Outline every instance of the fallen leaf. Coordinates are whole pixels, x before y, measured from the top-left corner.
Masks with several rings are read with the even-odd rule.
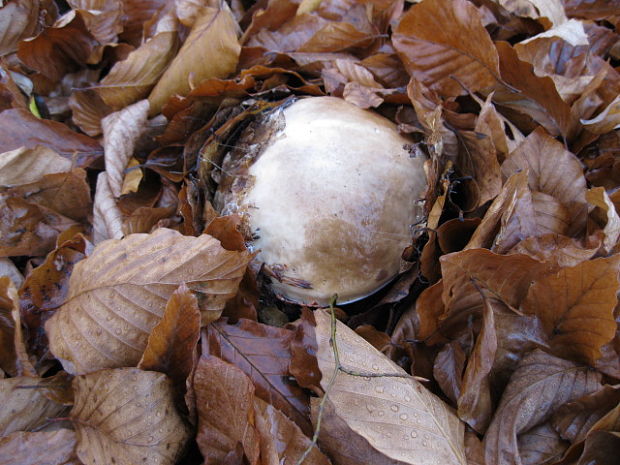
[[[606,17],[617,13],[617,0],[608,1],[610,0],[563,0],[564,7],[568,16],[595,19],[602,19]]]
[[[0,258],[0,277],[5,276],[9,278],[13,283],[18,290],[24,281],[24,277],[20,271],[17,268],[11,259],[5,258]]]
[[[197,84],[208,78],[223,78],[234,71],[238,61],[240,50],[240,46],[237,37],[237,25],[227,4],[218,0],[210,0],[195,23],[183,45],[150,94],[148,99],[150,103],[150,114],[153,115],[159,112],[170,96],[176,94],[185,95]]]
[[[185,393],[186,382],[196,362],[196,350],[200,334],[200,312],[196,298],[183,282],[179,287],[170,297],[166,305],[162,318],[153,329],[148,337],[145,350],[138,364],[140,369],[165,373],[172,381],[176,391],[181,394]]]
[[[542,463],[552,463],[559,459],[568,447],[568,443],[562,439],[555,429],[547,422],[541,425],[535,427],[519,435],[518,440],[518,444],[519,456],[523,465],[538,465]]]
[[[596,187],[586,191],[586,199],[590,205],[595,207],[591,214],[594,219],[601,227],[603,234],[602,252],[605,254],[611,254],[620,237],[620,218],[613,203],[605,191],[603,187]]]
[[[146,98],[175,56],[178,50],[177,23],[176,19],[171,13],[159,20],[153,36],[149,38],[135,50],[130,53],[125,60],[117,62],[106,76],[93,89],[106,104],[116,110],[120,110],[142,99]]]
[[[255,384],[257,396],[284,412],[290,418],[307,434],[312,434],[308,415],[309,409],[307,394],[293,381],[289,377],[289,365],[291,361],[291,352],[290,345],[295,333],[291,330],[273,327],[249,320],[241,319],[236,323],[215,322],[207,326],[208,353],[218,357],[240,368]]]
[[[61,404],[51,401],[41,393],[40,386],[44,383],[44,379],[22,376],[0,380],[0,404],[6,407],[0,411],[0,437],[19,431],[31,431],[47,424],[49,420],[62,415],[66,407]]]
[[[4,56],[17,50],[19,42],[23,39],[32,35],[37,30],[40,7],[39,2],[34,2],[26,0],[17,0],[3,5],[0,9],[0,56]]]
[[[604,134],[620,127],[620,95],[612,102],[600,113],[594,118],[587,120],[580,121],[587,130],[595,134]]]
[[[317,392],[320,388],[321,373],[316,360],[316,355],[318,348],[314,334],[316,323],[314,319],[314,314],[309,308],[302,308],[301,317],[294,323],[290,325],[295,327],[294,337],[290,345],[291,351],[291,361],[289,365],[289,373],[294,376],[300,386]]]
[[[545,262],[553,266],[551,268],[557,268],[574,266],[582,262],[590,259],[596,254],[598,247],[589,248],[583,246],[576,240],[565,236],[554,234],[548,234],[536,237],[530,237],[520,242],[508,252],[509,254],[516,253],[527,255],[541,262]]]
[[[15,289],[15,285],[8,276],[3,276],[0,276],[0,369],[14,377],[17,373],[17,357],[15,349],[15,322],[12,316],[12,312],[15,306],[14,298],[16,293]]]
[[[519,464],[518,435],[547,420],[559,406],[600,389],[600,375],[586,367],[547,354],[539,350],[536,350],[521,360],[517,369],[513,374],[507,387],[504,391],[499,405],[484,440],[486,463]]]
[[[75,454],[76,436],[74,431],[65,428],[54,431],[44,432],[16,432],[4,437],[0,438],[0,465],[11,465],[19,463],[21,465],[79,465],[80,463]]]
[[[462,379],[467,357],[467,355],[463,349],[459,340],[454,340],[445,344],[435,358],[433,368],[433,376],[443,392],[450,400],[452,405],[456,405],[461,392]]]
[[[248,377],[237,367],[210,355],[202,355],[198,362],[194,375],[193,383],[198,411],[198,428],[196,440],[206,463],[221,463],[229,452],[233,450],[238,443],[242,444],[244,453],[250,465],[256,464],[258,459],[260,450],[259,437],[254,418],[254,386]]]
[[[120,465],[131,465],[137,463],[148,463],[166,465],[172,465],[176,463],[183,451],[190,434],[189,430],[175,409],[173,402],[173,391],[171,383],[164,374],[144,371],[134,368],[103,370],[76,377],[73,382],[75,393],[75,403],[70,413],[77,435],[77,444],[76,451],[79,458],[86,465],[94,465],[98,463],[112,463]]]
[[[36,146],[29,149],[23,147],[0,154],[0,185],[5,186],[12,186],[31,183],[39,180],[46,174],[58,173],[70,171],[72,167],[71,161],[57,154],[53,149],[43,146]]]
[[[121,22],[123,10],[122,4],[120,0],[107,1],[97,0],[68,0],[68,4],[81,16],[85,23],[87,29],[100,44],[105,45],[116,43],[118,34],[122,32],[123,28]]]
[[[102,172],[98,174],[93,209],[93,243],[98,244],[107,239],[120,239],[124,236],[122,214],[116,203],[114,196],[110,188],[108,180],[107,172]]]
[[[209,236],[191,237],[183,236],[174,230],[159,229],[150,234],[135,234],[121,240],[110,240],[97,245],[91,256],[76,265],[70,279],[67,301],[46,324],[51,350],[70,373],[83,373],[109,367],[131,366],[137,364],[146,346],[148,335],[162,317],[167,300],[181,282],[186,282],[189,288],[197,294],[202,311],[222,311],[226,301],[234,295],[250,258],[247,252],[232,252],[222,249],[218,242]]]
[[[112,108],[107,105],[103,101],[93,89],[76,89],[69,98],[69,106],[72,112],[72,121],[84,132],[92,137],[96,137],[102,134],[101,121],[103,118],[112,112]]]
[[[254,397],[254,411],[256,426],[259,435],[261,456],[261,460],[264,465],[296,465],[305,456],[303,463],[311,465],[330,465],[330,461],[320,450],[301,430],[297,425],[276,408],[257,397]],[[309,454],[304,455],[309,448]]]
[[[116,198],[120,197],[125,176],[125,170],[134,151],[135,145],[145,129],[149,105],[148,100],[143,100],[108,115],[101,121],[104,138],[104,143],[106,170],[109,187]]]
[[[616,325],[613,312],[617,302],[616,294],[620,286],[618,279],[618,263],[620,256],[616,255],[608,258],[601,258],[583,262],[573,267],[561,269],[556,273],[536,278],[532,277],[533,282],[521,307],[529,314],[535,315],[540,319],[545,330],[550,339],[551,346],[556,354],[592,364],[601,356],[600,347],[614,338]]]
[[[620,448],[620,433],[616,432],[600,431],[594,431],[586,440],[583,453],[577,465],[588,465],[593,463],[603,465],[613,465],[617,460],[617,452]]]
[[[164,0],[123,0],[123,15],[122,19],[123,25],[123,31],[120,36],[121,39],[134,46],[137,47],[142,43],[145,24],[152,23],[165,8],[169,4]]]
[[[550,24],[556,26],[564,23],[567,19],[565,14],[562,0],[499,0],[499,3],[508,10],[517,15],[539,20],[546,19],[546,25]]]
[[[478,91],[494,84],[499,78],[499,66],[497,53],[490,37],[482,23],[480,13],[474,5],[464,0],[428,0],[411,7],[403,16],[395,30],[392,39],[394,46],[410,75],[445,97],[456,96],[466,93],[462,83],[470,92]]]
[[[334,344],[329,342],[332,332],[329,314],[320,310],[315,313],[318,350],[317,357],[322,374],[321,384],[328,399],[330,412],[321,420],[320,443],[338,463],[344,464],[366,462],[366,458],[373,457],[372,463],[393,463],[397,461],[413,464],[436,463],[437,459],[443,464],[465,464],[463,425],[445,403],[425,389],[422,385],[340,322],[336,322]],[[341,365],[345,368],[361,374],[357,376],[336,370],[333,344],[337,347]],[[320,412],[313,404],[313,417],[315,421]],[[344,434],[348,439],[344,442],[338,439]],[[372,376],[364,378],[364,372]],[[335,375],[334,382],[329,382]]]

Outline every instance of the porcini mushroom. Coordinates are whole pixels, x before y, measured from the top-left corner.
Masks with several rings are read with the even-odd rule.
[[[251,246],[259,251],[257,257],[273,278],[272,289],[282,299],[305,305],[326,305],[333,294],[338,294],[340,303],[353,302],[374,293],[398,274],[402,252],[412,241],[412,226],[423,220],[422,198],[426,189],[423,158],[410,155],[410,141],[399,133],[395,124],[374,112],[361,109],[341,99],[332,97],[308,97],[278,107],[246,129],[238,142],[238,147],[225,156],[222,166],[221,182],[215,197],[215,206],[222,214],[241,213],[252,237]]]

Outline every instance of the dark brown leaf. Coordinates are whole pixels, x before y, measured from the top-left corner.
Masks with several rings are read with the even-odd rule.
[[[543,463],[553,463],[562,456],[569,444],[562,439],[555,429],[547,422],[519,435],[518,440],[518,448],[523,465],[539,465]]]
[[[19,0],[4,4],[0,10],[0,56],[4,56],[17,50],[19,42],[24,38],[33,35],[39,25],[38,23],[40,8],[39,2],[24,0]]]
[[[0,369],[14,377],[17,373],[15,346],[15,322],[12,316],[12,312],[14,308],[15,287],[11,280],[8,276],[0,276]]]

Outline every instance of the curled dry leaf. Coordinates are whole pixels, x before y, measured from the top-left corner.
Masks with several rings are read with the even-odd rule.
[[[0,437],[18,431],[30,431],[44,425],[50,420],[58,416],[65,410],[65,406],[48,399],[41,388],[45,380],[37,378],[21,376],[7,379],[0,379],[0,405],[6,406],[0,412]]]
[[[227,4],[220,0],[210,0],[201,12],[183,45],[152,91],[148,98],[152,115],[158,113],[170,97],[176,94],[184,95],[203,80],[211,78],[224,78],[235,70],[241,49],[237,36],[238,26]]]
[[[51,350],[70,373],[83,373],[109,367],[131,366],[137,364],[146,346],[148,335],[162,317],[166,303],[181,282],[186,282],[189,288],[198,294],[199,305],[206,311],[221,311],[226,303],[236,292],[250,257],[249,252],[233,252],[224,250],[217,241],[209,236],[191,237],[184,236],[173,230],[159,229],[150,234],[135,234],[121,240],[110,240],[97,245],[91,256],[76,265],[70,279],[67,301],[46,324]]]
[[[289,380],[289,365],[291,361],[291,344],[294,334],[292,330],[265,325],[254,321],[240,319],[235,325],[222,322],[213,323],[207,326],[207,337],[208,353],[218,357],[240,368],[252,381],[256,387],[256,395],[282,411],[298,425],[309,436],[312,430],[308,417],[309,410],[308,395],[293,381]]]
[[[93,209],[93,242],[96,244],[108,239],[119,239],[124,236],[123,227],[122,214],[117,204],[108,182],[107,172],[102,172],[98,174]]]
[[[197,343],[200,337],[200,311],[196,298],[183,282],[179,287],[170,297],[166,305],[162,319],[153,329],[148,337],[146,348],[138,365],[143,370],[157,371],[167,374],[172,380],[177,392],[184,393],[187,380],[195,364]]]
[[[160,18],[153,36],[129,54],[125,60],[117,62],[110,71],[99,83],[94,90],[106,104],[114,109],[119,110],[141,99],[146,98],[176,54],[178,49],[177,20],[171,13]]]
[[[561,24],[567,21],[562,0],[499,0],[498,3],[514,14],[520,16],[538,20],[546,20],[546,25],[550,24],[556,26]]]
[[[15,285],[8,276],[2,275],[0,278],[0,369],[14,377],[17,373],[17,358],[15,348],[15,322],[12,316],[12,312],[15,307],[14,297],[16,296]]]
[[[321,385],[328,397],[326,414],[322,419],[320,434],[320,443],[339,464],[363,463],[390,463],[425,464],[435,463],[450,464],[465,464],[464,439],[464,426],[447,405],[342,323],[336,322],[334,343],[330,343],[332,331],[329,313],[320,310],[315,313],[318,350],[317,358],[322,375]],[[353,375],[337,370],[334,383],[329,382],[336,370],[334,350],[339,352],[341,366],[360,375]],[[313,417],[315,421],[320,412],[315,402],[313,406]]]
[[[518,440],[518,448],[520,452],[520,457],[522,465],[537,465],[545,463],[553,463],[562,456],[569,444],[562,439],[555,429],[547,422],[535,427],[519,435]]]
[[[620,238],[620,218],[614,205],[603,187],[596,187],[586,191],[586,200],[595,207],[591,214],[591,216],[601,228],[603,233],[602,251],[605,255],[611,253]]]
[[[551,268],[557,268],[574,266],[593,257],[597,253],[598,247],[589,248],[583,247],[577,240],[556,234],[547,234],[539,237],[532,237],[525,239],[519,243],[509,251],[510,254],[514,253],[525,254],[541,262],[545,262],[553,266]]]
[[[242,444],[244,453],[250,465],[256,465],[260,453],[259,436],[255,426],[254,413],[254,387],[251,381],[240,369],[213,356],[203,355],[199,360],[193,377],[193,388],[195,392],[198,412],[198,430],[196,440],[206,463],[221,463],[229,452],[233,451],[238,442]]]
[[[104,143],[106,170],[109,187],[115,197],[120,197],[125,176],[125,170],[130,159],[133,154],[136,143],[145,129],[149,107],[149,100],[143,100],[107,116],[102,121],[102,127],[104,138]]]
[[[72,112],[72,121],[84,132],[92,137],[96,137],[102,134],[101,120],[106,116],[112,112],[112,109],[103,102],[103,101],[93,89],[76,89],[69,98],[69,106]]]
[[[81,465],[75,454],[76,436],[74,431],[67,429],[60,429],[55,431],[43,432],[16,432],[0,439],[0,465],[12,465],[16,464],[25,465]]]
[[[31,148],[21,147],[21,148],[0,154],[0,186],[12,186],[31,183],[40,180],[44,175],[49,174],[70,171],[72,167],[72,161],[61,156],[51,148],[37,145]]]
[[[190,435],[189,430],[175,409],[173,402],[173,387],[164,374],[144,371],[134,368],[119,369],[105,370],[76,377],[73,382],[75,393],[75,403],[70,413],[77,435],[77,456],[86,465],[106,464],[129,465],[144,463],[163,465],[174,465],[179,458]]]
[[[554,352],[563,357],[580,360],[592,364],[601,356],[600,347],[611,341],[617,328],[613,313],[617,303],[617,293],[620,286],[618,279],[618,267],[620,263],[620,254],[607,258],[601,258],[583,262],[573,267],[560,269],[557,273],[551,274],[535,279],[522,306],[527,313],[536,315],[540,319],[547,334]]]
[[[620,96],[618,96],[599,114],[595,117],[591,119],[581,121],[585,128],[589,131],[595,134],[604,134],[620,127]]]
[[[5,258],[0,258],[0,277],[8,277],[14,284],[16,289],[19,289],[24,281],[24,277],[20,271],[17,268],[11,259]]]
[[[517,464],[521,463],[517,439],[518,435],[549,419],[556,409],[566,403],[577,399],[600,388],[600,375],[586,367],[546,354],[538,349],[523,358],[513,374],[507,387],[503,393],[499,406],[484,439],[486,463]]]
[[[456,96],[466,93],[461,84],[473,92],[489,87],[499,79],[499,66],[497,52],[489,35],[483,25],[479,11],[474,5],[464,0],[427,0],[412,7],[404,14],[393,35],[393,43],[411,76],[444,96]]]
[[[309,447],[311,448],[303,463],[310,465],[331,465],[330,461],[320,450],[316,445],[311,445],[311,441],[301,430],[297,425],[276,408],[257,397],[254,397],[254,411],[256,427],[259,434],[262,465],[296,465]]]
[[[4,56],[17,50],[19,42],[24,38],[31,36],[37,30],[40,7],[39,2],[24,0],[17,0],[3,5],[0,9],[0,56]]]

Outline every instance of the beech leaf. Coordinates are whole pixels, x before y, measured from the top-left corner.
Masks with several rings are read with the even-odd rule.
[[[0,465],[12,465],[16,464],[25,465],[81,465],[75,454],[76,436],[74,431],[67,429],[60,429],[55,431],[43,432],[16,432],[0,439]]]
[[[549,337],[551,345],[558,355],[583,361],[592,364],[601,356],[600,348],[614,337],[616,329],[614,312],[617,302],[616,295],[620,286],[618,280],[618,266],[620,262],[620,255],[615,255],[608,258],[601,258],[583,262],[573,267],[560,269],[557,273],[546,275],[534,281],[523,304],[523,308],[527,313],[537,315]]]
[[[190,434],[189,429],[176,411],[173,402],[173,390],[170,382],[164,374],[144,371],[134,368],[104,370],[76,377],[73,382],[75,393],[75,403],[70,413],[77,435],[77,455],[85,465],[107,464],[128,465],[139,463],[163,465],[174,465],[182,453]]]
[[[36,146],[29,149],[25,147],[6,152],[0,154],[0,185],[4,186],[26,184],[37,181],[47,174],[63,172],[71,170],[72,164],[70,160],[61,156],[52,149],[44,146]]]
[[[443,96],[456,96],[466,93],[461,84],[473,92],[492,86],[499,78],[499,65],[497,53],[490,37],[483,25],[479,10],[467,0],[427,0],[412,7],[404,14],[393,35],[393,43],[411,76],[420,81]]]
[[[163,105],[167,102],[168,98],[176,94],[185,95],[197,84],[206,79],[213,78],[224,78],[235,70],[241,49],[237,36],[238,27],[228,5],[220,0],[210,0],[202,10],[180,50],[159,80],[149,96],[151,115],[158,113]]]
[[[338,463],[369,462],[369,457],[374,457],[371,463],[390,463],[427,464],[439,462],[443,464],[465,464],[464,439],[464,426],[448,406],[419,383],[342,323],[336,322],[335,341],[330,345],[332,331],[329,313],[318,310],[315,314],[318,350],[317,358],[322,375],[321,385],[326,392],[331,410],[321,425],[320,443]],[[362,373],[360,377],[339,371],[333,384],[329,382],[336,368],[333,349],[334,343],[337,347],[341,364],[347,369]],[[373,377],[364,377],[363,373],[371,373]],[[318,414],[314,404],[313,417]],[[339,440],[345,434],[346,441]]]
[[[249,252],[233,252],[224,250],[217,241],[209,236],[189,237],[167,229],[159,229],[150,234],[133,234],[122,240],[110,240],[97,245],[91,256],[76,265],[70,278],[68,300],[45,324],[50,343],[50,348],[70,373],[84,373],[103,368],[137,365],[146,346],[149,333],[162,318],[166,302],[182,281],[186,282],[189,288],[199,294],[199,302],[204,311],[221,311],[226,303],[236,292],[250,257]]]

